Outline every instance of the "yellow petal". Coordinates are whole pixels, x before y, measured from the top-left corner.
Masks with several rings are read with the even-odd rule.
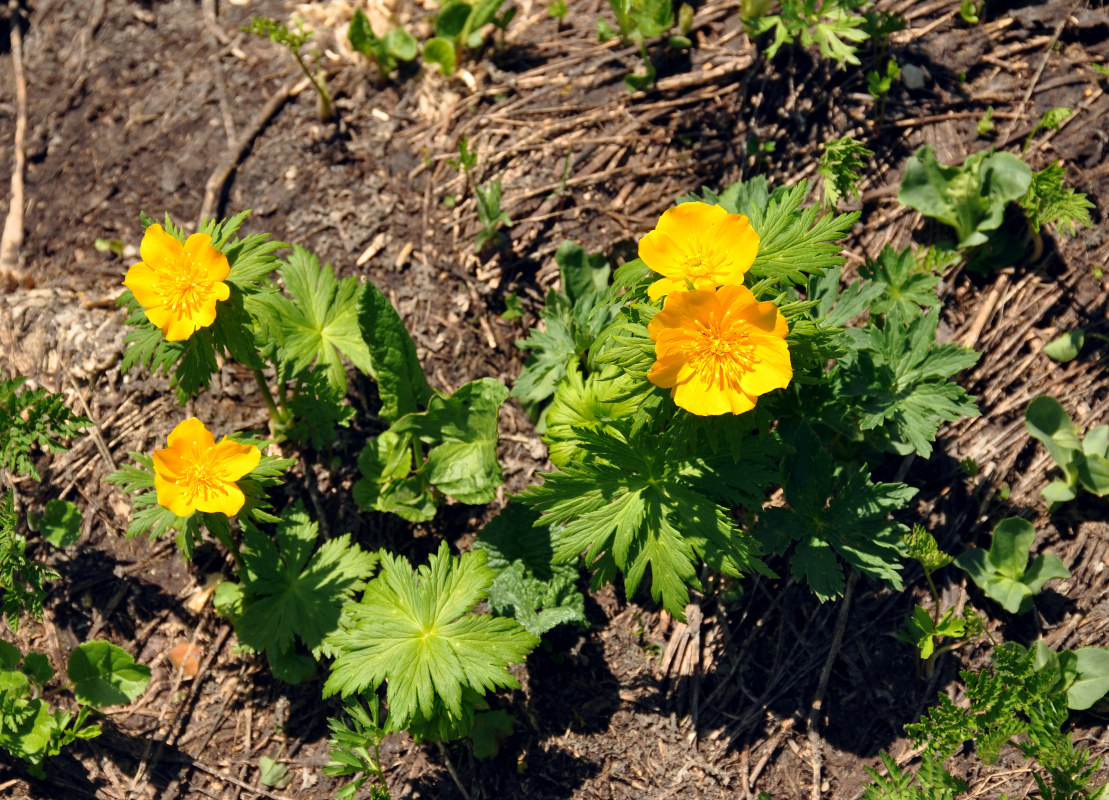
[[[215,443],[214,437],[199,419],[191,417],[184,420],[177,425],[167,438],[167,442],[170,448],[176,451],[186,453],[199,453],[204,452],[213,447]]]
[[[206,513],[222,513],[230,517],[238,513],[245,503],[245,495],[234,482],[226,482],[213,487],[205,494],[199,495],[196,499],[196,509]]]
[[[144,311],[145,315],[150,322],[156,327],[162,330],[164,336],[165,335],[169,322],[174,316],[174,312],[166,306],[160,305],[148,307]]]
[[[187,316],[178,311],[169,312],[165,322],[161,327],[166,341],[182,341],[187,340],[200,326],[194,320],[192,315]],[[150,317],[149,311],[146,316]]]
[[[700,325],[709,324],[720,305],[714,292],[693,290],[676,292],[668,294],[662,310],[657,313],[648,325],[648,332],[653,341],[657,339],[658,333],[665,328],[683,328],[696,331]]]
[[[745,274],[753,263],[757,254],[760,241],[759,237],[751,227],[747,217],[739,214],[727,214],[706,231],[703,237],[705,250],[712,254],[713,261],[720,265],[713,273],[719,284],[741,284]]]
[[[675,278],[680,277],[683,273],[682,267],[687,257],[685,249],[669,235],[656,228],[641,239],[638,246],[638,252],[639,256],[649,268],[661,275]]]
[[[221,477],[229,481],[236,481],[250,473],[260,462],[261,454],[258,448],[254,446],[241,444],[224,437],[213,449],[211,456],[214,469],[218,470]]]
[[[199,281],[223,281],[228,275],[230,270],[228,260],[225,254],[211,245],[211,236],[203,233],[197,233],[188,237],[183,248],[183,255],[192,269],[192,273]],[[219,299],[228,299],[224,297]]]
[[[655,230],[668,235],[680,246],[699,241],[706,231],[718,224],[728,216],[728,212],[720,206],[699,202],[686,202],[669,209],[661,216]]]
[[[778,340],[778,347],[772,347],[770,343],[758,346],[756,361],[750,370],[744,373],[741,379],[742,391],[752,395],[759,395],[788,386],[793,374],[787,348],[783,340]]]
[[[141,262],[134,265],[128,270],[123,283],[132,293],[140,304],[145,308],[161,305],[164,301],[164,296],[159,288],[159,276],[145,263]]]
[[[731,387],[723,387],[710,376],[695,374],[690,380],[674,387],[671,395],[677,405],[696,415],[705,416],[729,413],[737,414],[746,412],[755,406],[755,399]]]
[[[190,516],[196,509],[195,505],[189,502],[187,491],[175,482],[167,480],[155,472],[155,486],[158,503],[176,515],[182,517]]]
[[[142,260],[154,270],[176,273],[183,249],[182,244],[175,238],[163,230],[160,224],[153,224],[147,228],[140,245],[140,253]]]
[[[688,290],[688,282],[683,278],[671,278],[663,277],[648,286],[648,297],[652,300],[656,300],[673,292]]]

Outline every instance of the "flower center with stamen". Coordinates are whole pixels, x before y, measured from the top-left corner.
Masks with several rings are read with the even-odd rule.
[[[221,490],[221,485],[224,481],[215,473],[210,464],[202,462],[186,468],[182,477],[177,483],[185,488],[190,502],[194,501],[198,496],[207,501],[213,494]]]
[[[692,277],[702,277],[712,271],[713,266],[709,259],[702,251],[698,251],[686,258],[682,266],[683,272]]]
[[[701,329],[700,336],[690,353],[690,362],[696,371],[705,371],[718,377],[726,376],[734,378],[751,369],[751,362],[756,347],[747,343],[748,336],[745,332],[733,330],[722,331],[712,326]]]

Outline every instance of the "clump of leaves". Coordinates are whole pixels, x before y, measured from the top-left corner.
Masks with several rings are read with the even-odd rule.
[[[1041,492],[1052,507],[1076,498],[1079,486],[1100,497],[1109,494],[1109,424],[1092,427],[1083,438],[1062,405],[1051,396],[1041,395],[1031,402],[1025,412],[1026,428],[1031,436],[1042,442],[1063,474],[1063,478],[1051,481]]]
[[[561,290],[552,289],[548,292],[545,305],[540,314],[544,329],[532,328],[525,339],[517,342],[519,348],[528,352],[528,358],[511,392],[534,417],[538,415],[541,404],[552,396],[570,366],[583,358],[600,332],[613,317],[612,303],[606,301],[606,293],[611,269],[607,260],[602,253],[587,254],[581,246],[566,240],[559,247],[555,255],[561,277]]]
[[[1046,225],[1051,225],[1072,237],[1076,234],[1078,226],[1087,227],[1092,226],[1090,211],[1094,206],[1086,195],[1066,185],[1066,169],[1061,162],[1055,162],[1033,173],[1031,182],[1026,193],[1019,201],[1027,216],[1029,224],[1036,235]]]
[[[522,661],[539,640],[513,619],[470,613],[484,597],[495,576],[481,551],[465,553],[459,558],[452,557],[445,542],[427,564],[414,571],[405,557],[381,554],[381,573],[368,584],[361,602],[344,607],[341,630],[327,639],[337,656],[324,689],[325,696],[338,693],[346,697],[386,686],[389,712],[385,728],[390,731],[408,730],[419,738],[443,741],[463,737],[472,726],[474,705],[486,692],[519,685],[507,670],[509,663]]]
[[[743,21],[750,35],[754,37],[773,31],[773,41],[763,50],[768,58],[773,58],[781,46],[799,40],[803,46],[818,45],[821,55],[837,62],[842,70],[847,64],[860,65],[856,46],[868,38],[867,21],[861,11],[872,5],[871,0],[781,0],[779,13],[772,15],[761,14],[744,16]]]
[[[645,72],[641,74],[630,74],[625,77],[625,84],[631,91],[644,90],[654,84],[657,72],[647,50],[647,41],[667,34],[678,22],[679,34],[667,36],[667,45],[679,50],[691,47],[692,43],[689,37],[693,16],[693,8],[684,2],[680,7],[676,21],[673,6],[673,0],[608,0],[618,25],[615,31],[603,17],[597,19],[597,34],[600,41],[604,42],[618,35],[625,42],[639,45],[640,54],[644,62]]]
[[[409,62],[415,59],[418,53],[418,42],[407,30],[399,26],[392,28],[381,38],[376,36],[365,13],[360,8],[355,10],[348,31],[348,38],[353,49],[371,59],[377,66],[382,78],[387,79],[398,67],[400,62]]]
[[[971,154],[961,166],[944,167],[938,163],[931,146],[923,146],[909,159],[898,195],[899,201],[930,217],[953,227],[956,231],[958,248],[978,246],[988,242],[988,234],[1001,226],[1006,205],[1025,196],[1032,182],[1032,170],[1019,158],[1009,153],[987,151]]]
[[[343,709],[349,722],[339,718],[328,718],[328,724],[331,734],[328,743],[330,750],[330,759],[323,769],[323,775],[330,777],[354,777],[351,781],[340,788],[336,793],[337,800],[352,800],[367,781],[371,781],[369,800],[390,800],[390,795],[381,763],[380,746],[386,735],[386,731],[381,722],[380,705],[377,695],[371,693],[366,695],[350,697],[345,700]]]
[[[498,574],[488,591],[489,604],[496,614],[515,618],[530,633],[540,636],[558,625],[573,623],[586,624],[584,596],[576,585],[579,575],[576,565],[554,562],[554,553],[557,548],[560,535],[556,527],[536,526],[540,514],[517,502],[512,502],[478,533],[474,547],[487,553],[487,566]]]
[[[1109,693],[1109,648],[1086,647],[1056,652],[1051,651],[1042,640],[1038,640],[1033,647],[1036,670],[1048,670],[1059,677],[1051,689],[1055,695],[1065,693],[1067,707],[1073,710],[1084,710],[1092,708]]]
[[[423,57],[425,62],[437,65],[441,75],[453,75],[464,52],[482,47],[484,36],[483,29],[488,23],[503,31],[514,17],[517,9],[513,6],[497,15],[505,0],[475,0],[472,4],[461,0],[450,0],[441,6],[435,25],[435,35],[424,44]]]
[[[988,553],[979,548],[963,552],[954,561],[955,565],[968,573],[975,584],[1010,613],[1023,615],[1032,609],[1032,597],[1040,592],[1048,580],[1069,578],[1070,572],[1058,557],[1049,553],[1039,555],[1029,563],[1030,549],[1035,539],[1035,529],[1032,524],[1020,518],[1012,517],[1002,521],[994,528]]]
[[[317,113],[321,122],[330,122],[334,116],[334,106],[322,70],[313,71],[308,65],[300,51],[311,38],[311,32],[303,30],[303,22],[297,18],[294,32],[285,23],[278,20],[258,16],[252,17],[248,25],[242,29],[246,32],[263,36],[287,50],[294,58],[317,93]]]
[[[346,534],[317,546],[319,535],[318,524],[309,518],[303,507],[297,505],[284,511],[272,538],[253,526],[248,526],[244,532],[238,583],[224,581],[217,590],[215,604],[218,610],[231,619],[240,642],[254,652],[265,653],[275,677],[295,684],[311,676],[314,670],[314,661],[297,654],[297,639],[318,659],[322,655],[325,638],[337,630],[342,608],[372,574],[377,562],[377,555],[362,551]]]
[[[940,596],[933,579],[933,573],[952,562],[953,557],[941,550],[934,537],[920,525],[915,525],[910,534],[903,539],[909,555],[921,565],[936,606],[932,613],[920,606],[915,606],[904,630],[898,633],[899,638],[912,644],[917,648],[921,659],[926,660],[930,666],[936,653],[936,641],[942,637],[959,638],[966,633],[966,619],[955,616],[954,608],[950,608],[940,617]]]
[[[824,178],[823,193],[823,201],[826,208],[834,208],[842,197],[858,197],[857,185],[869,160],[875,154],[858,141],[849,136],[840,139],[829,141],[823,147],[823,152],[817,170]]]
[[[144,691],[151,677],[151,668],[137,663],[125,650],[105,641],[86,641],[71,652],[67,665],[67,673],[73,695],[79,705],[76,715],[53,708],[40,696],[43,689],[54,677],[54,672],[46,655],[33,652],[24,656],[16,646],[0,640],[0,747],[13,756],[29,763],[31,775],[44,778],[43,761],[78,739],[91,739],[101,734],[100,724],[86,724],[91,709],[131,703]]]
[[[882,759],[889,774],[885,778],[867,767],[873,783],[866,788],[864,800],[953,800],[970,789],[965,781],[952,775],[943,764],[968,741],[975,741],[975,755],[986,765],[996,764],[1004,747],[1012,747],[1028,760],[1041,797],[1057,800],[1092,800],[1102,795],[1102,788],[1093,783],[1100,762],[1092,759],[1088,750],[1075,747],[1071,734],[1064,732],[1068,717],[1065,694],[1057,692],[1060,676],[1056,665],[1037,666],[1036,653],[1009,642],[993,649],[993,671],[961,672],[965,684],[966,706],[958,705],[942,692],[938,702],[920,722],[906,726],[906,732],[923,751],[921,766],[915,775],[902,769],[893,758],[883,752]]]

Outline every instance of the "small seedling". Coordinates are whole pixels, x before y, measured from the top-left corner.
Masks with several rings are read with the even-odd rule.
[[[501,235],[501,227],[511,227],[512,222],[506,212],[501,208],[502,190],[501,178],[499,176],[487,184],[474,186],[479,220],[482,224],[482,228],[475,240],[474,251],[479,252],[488,245],[498,240]]]
[[[1077,357],[1084,344],[1086,332],[1082,329],[1074,329],[1059,336],[1044,346],[1043,351],[1045,355],[1058,362],[1065,363],[1070,361]]]
[[[317,111],[320,122],[330,122],[334,116],[334,107],[322,70],[314,72],[309,68],[300,51],[311,38],[311,31],[303,31],[303,22],[296,20],[296,31],[291,31],[284,22],[264,17],[252,17],[248,26],[242,28],[246,32],[264,36],[289,51],[317,93]]]
[[[398,68],[400,62],[410,62],[416,58],[418,51],[418,44],[415,38],[402,27],[396,27],[390,30],[381,39],[375,35],[368,19],[361,9],[356,8],[348,32],[348,38],[354,50],[361,53],[376,63],[383,79],[387,79],[392,72]]]
[[[451,75],[456,71],[459,60],[467,50],[474,50],[482,46],[484,25],[490,24],[503,31],[515,16],[516,8],[512,6],[498,16],[498,12],[505,0],[475,0],[473,5],[461,0],[450,0],[441,6],[435,25],[435,35],[424,44],[423,61],[436,65],[442,75]]]
[[[1079,486],[1100,497],[1109,494],[1109,425],[1101,425],[1091,429],[1080,439],[1078,430],[1061,404],[1050,396],[1042,395],[1032,400],[1025,413],[1025,423],[1030,435],[1042,442],[1063,473],[1063,479],[1051,481],[1041,492],[1051,507],[1075,499]]]
[[[968,25],[975,25],[979,23],[984,4],[984,0],[962,0],[959,11],[960,16]]]
[[[985,114],[976,124],[976,131],[979,136],[987,136],[995,131],[996,126],[993,120],[994,109],[992,105],[987,107]]]
[[[863,172],[874,153],[857,140],[850,137],[827,142],[824,146],[817,172],[824,177],[823,192],[823,203],[825,208],[834,209],[842,197],[859,197],[857,186]]]
[[[1002,520],[994,529],[991,545],[988,553],[979,548],[965,551],[954,560],[955,565],[966,572],[978,587],[1010,613],[1023,615],[1032,609],[1032,597],[1040,592],[1046,582],[1053,579],[1066,579],[1071,573],[1055,554],[1041,554],[1029,563],[1029,551],[1035,539],[1035,529],[1028,521],[1015,517]]]
[[[477,159],[477,154],[469,149],[469,139],[464,136],[459,139],[458,146],[459,157],[456,159],[450,159],[447,163],[455,169],[467,173],[476,165]]]
[[[40,532],[44,539],[56,547],[66,547],[75,543],[79,539],[82,520],[81,512],[76,505],[68,501],[56,499],[50,499],[46,504],[43,515],[37,518],[30,514],[28,521],[33,530]]]
[[[548,6],[548,13],[553,19],[562,20],[568,15],[568,9],[564,0],[551,0]]]
[[[822,56],[836,61],[843,70],[847,64],[860,65],[856,45],[868,39],[867,19],[860,11],[871,5],[871,0],[781,0],[779,14],[752,13],[756,11],[765,11],[769,4],[750,4],[747,15],[743,16],[744,24],[752,38],[773,31],[773,41],[763,51],[768,58],[773,58],[781,46],[799,40],[803,46],[818,45]]]
[[[1059,677],[1052,687],[1054,693],[1066,693],[1066,706],[1073,710],[1085,710],[1091,708],[1109,693],[1109,648],[1086,647],[1056,652],[1051,651],[1042,640],[1038,640],[1033,648],[1035,655],[1035,665],[1038,671],[1046,671]]]

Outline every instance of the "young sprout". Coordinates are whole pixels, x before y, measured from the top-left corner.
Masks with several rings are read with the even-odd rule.
[[[296,26],[297,30],[293,32],[283,22],[265,17],[252,17],[249,25],[242,29],[246,32],[265,36],[291,53],[317,93],[317,113],[321,122],[330,122],[334,116],[334,109],[332,99],[326,85],[326,80],[321,69],[315,75],[299,52],[312,36],[311,31],[304,31],[302,22],[297,19]]]

